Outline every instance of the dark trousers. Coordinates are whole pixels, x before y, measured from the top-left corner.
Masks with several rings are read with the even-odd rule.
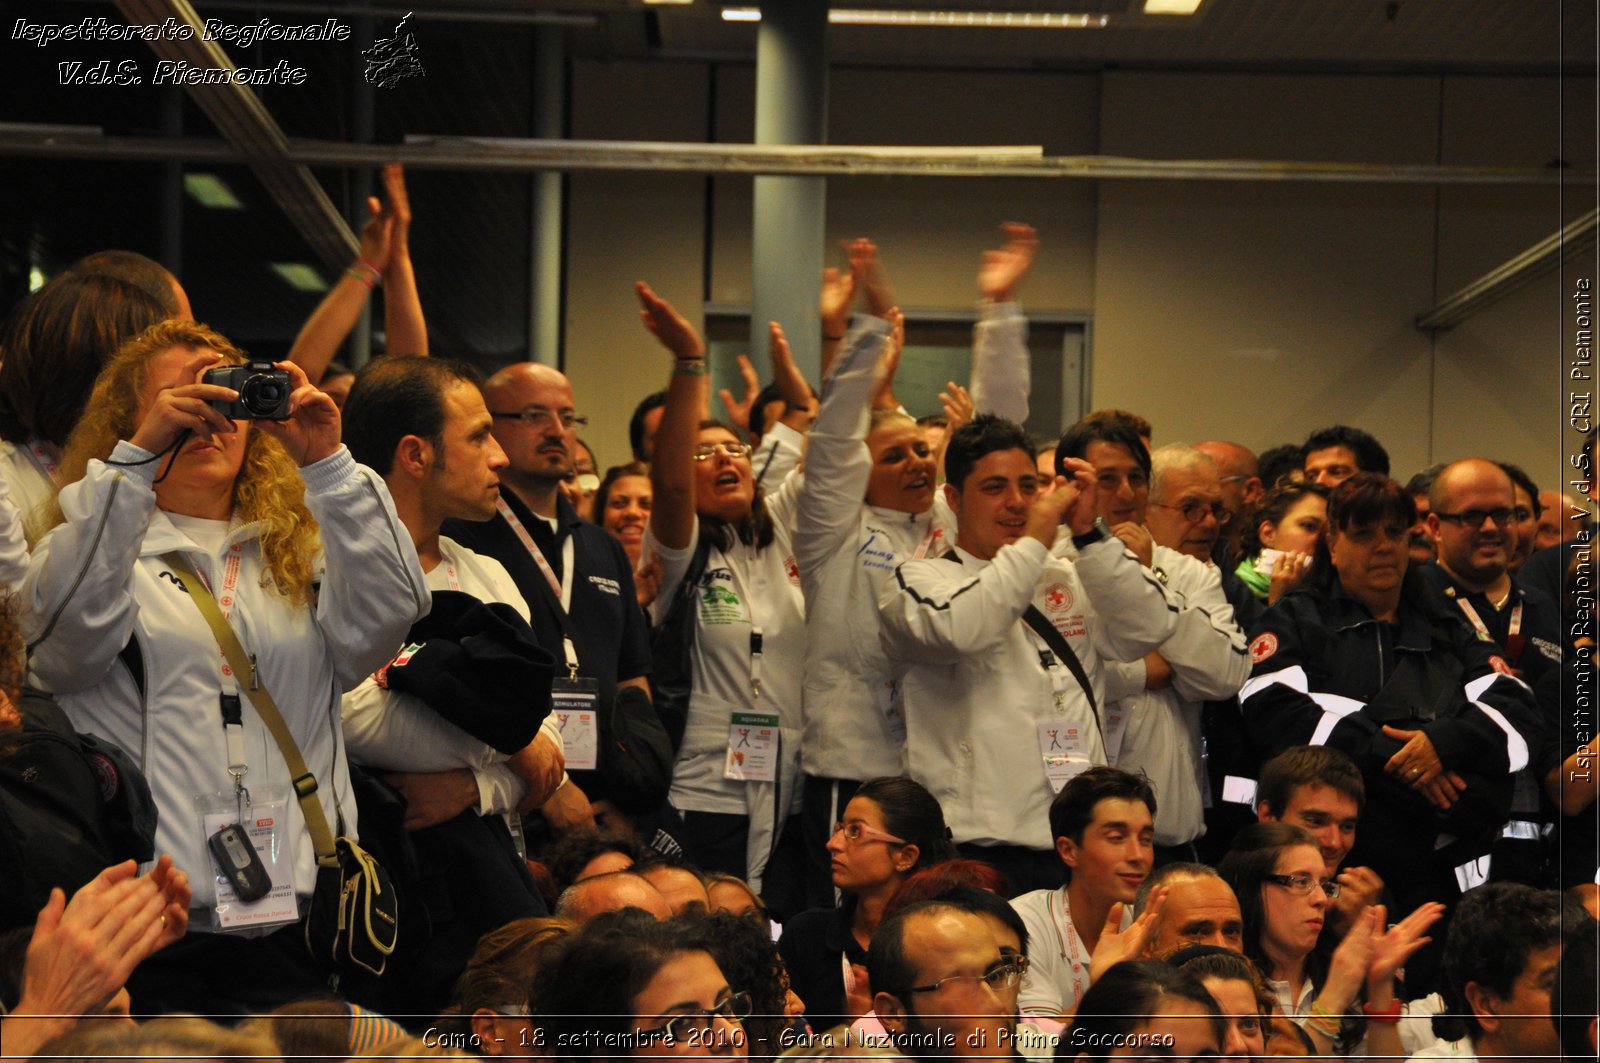
[[[958,846],[961,856],[986,862],[998,869],[1007,879],[1012,897],[1040,889],[1055,889],[1063,884],[1064,868],[1057,853],[1052,850],[1036,850],[1020,846],[1008,845],[987,846],[961,842]]]
[[[746,874],[748,817],[729,813],[682,811],[683,839],[689,860],[702,871],[717,871],[744,878]],[[763,875],[762,898],[774,919],[780,922],[806,908],[802,881],[804,856],[801,835],[800,815],[791,817],[783,824]]]
[[[861,781],[808,776],[803,781],[801,820],[805,862],[804,874],[805,904],[807,908],[830,908],[836,906],[837,900],[831,876],[831,856],[826,847],[831,838],[834,825],[842,820],[844,809],[861,785]]]
[[[341,983],[336,994],[334,980],[314,962],[304,942],[304,923],[294,923],[262,937],[241,937],[235,934],[192,932],[180,941],[146,959],[133,972],[128,983],[135,1015],[154,1015],[182,1012],[213,1016],[226,1023],[298,1000],[337,995],[380,1009],[386,1006],[373,985],[364,987]]]

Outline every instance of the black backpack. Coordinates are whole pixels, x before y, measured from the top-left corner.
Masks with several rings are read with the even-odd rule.
[[[17,703],[23,722],[21,732],[7,737],[0,749],[0,868],[6,869],[0,895],[0,922],[4,929],[32,925],[54,886],[62,888],[69,896],[109,866],[131,858],[142,863],[153,859],[157,812],[148,784],[138,767],[120,748],[93,735],[76,733],[56,701],[39,691],[25,690]]]

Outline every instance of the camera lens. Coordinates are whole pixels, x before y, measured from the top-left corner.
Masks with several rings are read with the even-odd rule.
[[[240,403],[252,417],[265,418],[278,413],[283,407],[287,394],[287,384],[277,376],[263,373],[254,375],[247,379],[239,389]]]

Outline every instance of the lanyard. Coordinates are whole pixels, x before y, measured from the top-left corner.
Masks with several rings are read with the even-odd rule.
[[[225,654],[219,647],[221,682],[220,704],[229,758],[228,772],[234,781],[236,797],[243,803],[248,801],[248,792],[243,785],[243,779],[249,770],[245,752],[241,702],[237,677]],[[213,593],[224,621],[230,624],[241,567],[242,543],[233,543],[225,554],[220,595]],[[252,690],[258,689],[255,672],[255,659],[252,654],[249,681]],[[196,572],[209,591],[210,584],[204,573],[197,568]]]
[[[1061,947],[1061,957],[1069,961],[1074,998],[1074,1003],[1082,999],[1086,989],[1086,966],[1080,955],[1081,940],[1071,920],[1066,887],[1062,887],[1047,898],[1047,905],[1051,912]],[[1059,897],[1060,907],[1056,906]]]
[[[568,535],[564,543],[562,552],[563,568],[562,577],[558,580],[551,566],[540,548],[527,529],[503,498],[496,498],[497,509],[530,554],[554,593],[563,613],[570,616],[570,607],[573,575],[575,563],[574,536]],[[564,655],[570,678],[577,678],[579,663],[575,648],[569,635],[564,632],[562,638]]]
[[[930,518],[928,530],[923,536],[918,546],[913,553],[913,559],[919,560],[925,557],[934,549],[935,545],[942,541],[944,534],[944,529],[940,527]]]
[[[1519,598],[1510,616],[1505,643],[1503,648],[1513,663],[1518,660],[1525,646],[1525,639],[1520,636],[1520,631],[1524,602]],[[1475,628],[1481,639],[1491,642],[1495,641],[1475,608],[1464,598],[1457,598],[1457,603]]]
[[[738,590],[742,592],[739,596],[744,603],[750,626],[749,646],[750,664],[750,679],[752,694],[755,699],[761,698],[761,671],[763,651],[763,628],[757,613],[757,602],[764,599],[766,588],[766,580],[760,553],[754,545],[746,545],[744,554],[745,568],[750,574],[750,588],[745,588],[740,565],[734,564],[731,556],[723,553],[730,579]]]
[[[58,463],[52,458],[48,449],[42,440],[34,439],[28,442],[25,451],[39,470],[45,474],[52,483],[56,483],[58,479]]]

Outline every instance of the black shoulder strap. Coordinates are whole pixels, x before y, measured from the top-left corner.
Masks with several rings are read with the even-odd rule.
[[[1088,699],[1099,727],[1099,710],[1090,680],[1081,662],[1066,640],[1038,609],[1030,604],[1022,618],[1045,642],[1051,650],[1073,674]]]
[[[1088,699],[1097,728],[1103,734],[1098,705],[1090,680],[1081,662],[1066,640],[1035,606],[1030,604],[1022,616],[1023,621],[1035,631],[1055,655],[1071,672]],[[963,563],[953,548],[942,555],[942,559],[950,560],[959,565]]]

